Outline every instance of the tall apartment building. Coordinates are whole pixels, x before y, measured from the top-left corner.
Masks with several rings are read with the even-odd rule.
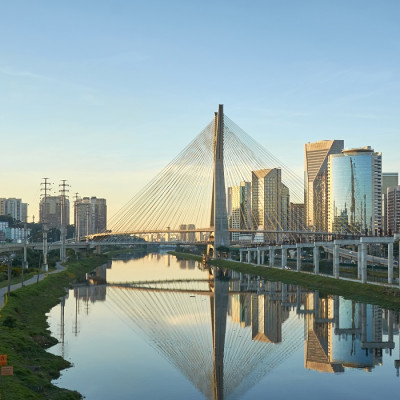
[[[298,232],[301,231],[305,231],[306,227],[305,208],[305,204],[303,203],[290,203],[290,230]]]
[[[196,232],[188,232],[188,241],[192,243],[196,241]],[[195,224],[188,224],[188,230],[194,230],[196,229]]]
[[[389,228],[388,226],[387,209],[387,191],[389,187],[393,187],[398,185],[398,173],[390,172],[388,173],[382,173],[382,227],[384,232],[388,232]]]
[[[328,157],[332,154],[340,154],[344,147],[344,140],[323,140],[317,142],[305,144],[304,149],[305,192],[305,200],[306,226],[312,228],[317,231],[328,231]]]
[[[0,198],[0,215],[6,215],[5,212],[5,206],[6,198]]]
[[[263,230],[280,231],[287,230],[289,223],[290,198],[288,189],[281,181],[281,169],[277,168],[265,169],[252,171],[252,214],[254,221],[255,228],[259,229],[261,226]],[[276,235],[270,238],[276,238]]]
[[[11,216],[15,220],[23,222],[27,222],[28,207],[28,203],[23,203],[21,199],[13,198],[0,198],[0,215],[7,215]]]
[[[104,232],[107,228],[107,210],[106,199],[104,199],[93,197],[83,197],[75,201],[75,207],[74,220],[76,235],[77,239],[78,239],[84,236]]]
[[[188,233],[184,232],[181,232],[180,235],[180,240],[183,242],[187,242],[188,240]],[[181,231],[187,231],[187,224],[180,224],[179,229]]]
[[[235,229],[252,229],[251,204],[251,183],[243,181],[238,186],[228,187],[228,209],[229,227]],[[240,234],[239,232],[232,232],[232,240],[236,241],[239,240]]]
[[[382,154],[373,151],[370,146],[360,148],[343,150],[341,154],[333,154],[329,156],[328,169],[329,212],[328,213],[328,227],[330,231],[337,232],[359,233],[373,235],[382,228]]]
[[[400,186],[396,185],[388,188],[387,191],[387,230],[392,234],[396,233],[400,233]]]
[[[66,226],[70,224],[70,206],[69,199],[65,197],[61,196],[46,196],[41,199],[39,209],[39,219],[40,223],[46,223],[49,228],[53,228],[60,229],[62,225]],[[64,206],[64,216],[62,216],[62,210]]]

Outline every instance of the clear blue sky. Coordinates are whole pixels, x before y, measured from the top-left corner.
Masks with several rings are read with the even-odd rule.
[[[303,146],[306,142],[327,139],[344,139],[346,147],[371,146],[377,151],[383,151],[383,171],[400,171],[400,1],[341,0],[187,1],[21,0],[7,0],[0,3],[0,146],[1,152],[0,197],[21,197],[30,204],[29,213],[37,215],[41,177],[50,177],[57,187],[60,179],[68,179],[73,193],[107,198],[111,214],[124,204],[210,121],[219,103],[223,103],[228,116],[301,176],[303,167]]]

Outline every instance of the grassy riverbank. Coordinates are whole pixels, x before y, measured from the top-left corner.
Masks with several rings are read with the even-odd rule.
[[[400,310],[400,290],[371,284],[365,284],[308,274],[304,273],[261,266],[257,266],[245,263],[234,262],[222,259],[208,261],[210,264],[248,274],[256,275],[271,281],[280,281],[286,283],[299,285],[311,290],[319,290],[322,294],[340,295],[349,299],[378,305],[384,308],[396,310]],[[169,252],[178,257],[201,261],[203,257],[184,253]]]
[[[9,298],[0,315],[0,354],[7,354],[8,364],[14,367],[14,376],[4,376],[1,382],[0,396],[1,400],[26,400],[33,399],[60,400],[81,399],[80,394],[53,386],[50,381],[58,377],[62,369],[69,367],[70,363],[61,357],[50,354],[45,349],[57,343],[57,340],[50,335],[46,315],[49,310],[59,303],[61,297],[65,295],[65,290],[71,283],[96,267],[106,262],[108,257],[102,256],[91,256],[76,262],[68,263],[66,271],[50,275],[42,281],[11,293]]]

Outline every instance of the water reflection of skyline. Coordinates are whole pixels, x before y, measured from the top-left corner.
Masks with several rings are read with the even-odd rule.
[[[382,352],[391,352],[394,347],[394,334],[398,335],[398,313],[383,310],[377,306],[358,303],[335,296],[322,297],[316,292],[309,292],[298,287],[277,282],[266,282],[256,277],[233,272],[212,269],[202,272],[203,279],[188,280],[184,279],[148,280],[126,286],[92,286],[77,289],[74,294],[81,301],[109,301],[115,311],[130,320],[132,329],[141,333],[145,340],[187,378],[208,399],[238,398],[265,376],[292,355],[295,351],[304,346],[304,367],[315,371],[336,373],[343,372],[348,368],[362,368],[368,371],[383,363]],[[181,261],[177,264],[180,269],[193,269],[189,262]]]

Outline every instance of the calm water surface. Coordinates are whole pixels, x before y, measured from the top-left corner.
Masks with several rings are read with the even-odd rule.
[[[377,306],[357,303],[337,296],[323,296],[292,285],[260,280],[256,277],[214,269],[202,269],[199,263],[192,261],[179,261],[170,255],[150,254],[138,259],[114,260],[110,266],[97,272],[98,281],[108,284],[75,286],[61,303],[50,311],[49,320],[52,333],[61,342],[49,350],[73,362],[73,367],[63,371],[55,385],[79,391],[87,400],[118,399],[257,399],[263,398],[352,399],[379,399],[399,393],[400,381],[396,367],[399,362],[399,313],[384,310]]]

